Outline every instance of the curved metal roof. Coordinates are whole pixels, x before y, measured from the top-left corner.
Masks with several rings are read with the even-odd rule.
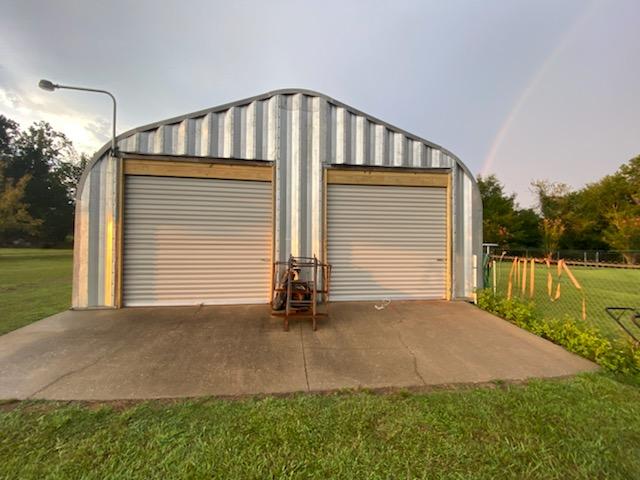
[[[391,132],[403,135],[408,139],[419,142],[432,149],[437,150],[450,157],[457,163],[475,183],[475,178],[466,165],[454,154],[448,150],[428,140],[379,119],[324,94],[312,90],[296,88],[275,90],[259,95],[204,109],[144,125],[119,134],[115,139],[119,143],[137,134],[156,130],[164,126],[174,125],[189,119],[197,119],[207,115],[226,111],[234,107],[242,107],[254,102],[267,100],[279,95],[288,96],[300,94],[305,96],[321,98],[334,107],[341,108],[353,115],[363,117],[373,124],[383,126]],[[93,166],[109,151],[111,143],[107,142],[92,158],[86,167],[80,180],[77,191],[79,196],[82,192],[87,175]],[[129,154],[133,152],[126,150]]]

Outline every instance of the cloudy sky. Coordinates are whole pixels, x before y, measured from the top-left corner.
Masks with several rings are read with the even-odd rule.
[[[91,153],[109,139],[110,106],[108,97],[63,91],[48,93],[37,88],[38,79],[109,89],[119,100],[118,131],[287,86],[317,90],[439,144],[458,154],[474,173],[496,173],[524,206],[532,202],[529,185],[533,179],[552,179],[578,187],[612,171],[640,151],[640,0],[555,0],[321,1],[188,1],[0,0],[0,112],[24,125],[43,119],[68,135],[80,151]]]

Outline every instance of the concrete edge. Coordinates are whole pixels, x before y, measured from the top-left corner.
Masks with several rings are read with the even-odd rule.
[[[547,377],[530,377],[523,379],[497,379],[488,381],[476,382],[445,383],[439,384],[398,387],[365,387],[334,389],[301,390],[285,392],[227,395],[215,395],[172,397],[152,397],[140,399],[81,400],[75,399],[64,400],[48,399],[35,397],[23,399],[0,399],[0,412],[14,409],[23,404],[56,405],[76,405],[90,407],[112,406],[118,408],[125,408],[145,403],[170,404],[191,401],[203,402],[208,400],[241,401],[252,399],[283,398],[292,398],[300,396],[325,396],[352,395],[364,393],[375,395],[393,395],[406,393],[413,394],[426,394],[444,392],[461,392],[479,389],[494,389],[510,387],[524,387],[534,382],[561,382],[585,375],[591,375],[599,372],[603,369],[596,365],[596,369],[583,371],[572,374]]]

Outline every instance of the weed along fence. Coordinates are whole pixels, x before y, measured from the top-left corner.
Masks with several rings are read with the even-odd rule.
[[[623,307],[640,308],[640,265],[625,262],[625,258],[620,255],[586,253],[581,255],[576,251],[564,256],[562,251],[549,258],[535,252],[501,252],[501,255],[489,255],[485,257],[485,284],[497,295],[510,299],[518,299],[532,303],[537,313],[543,318],[560,320],[572,319],[597,328],[606,336],[612,338],[627,338],[627,333],[607,314],[606,307]],[[640,330],[632,317],[632,312],[622,315],[621,321],[636,337],[640,339]]]

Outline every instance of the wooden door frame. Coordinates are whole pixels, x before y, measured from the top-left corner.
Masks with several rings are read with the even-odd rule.
[[[189,158],[161,156],[131,155],[124,154],[120,160],[122,165],[118,170],[118,203],[117,208],[118,216],[115,253],[117,257],[115,277],[114,307],[123,308],[123,268],[124,246],[123,242],[124,232],[125,182],[125,175],[136,175],[157,176],[179,178],[196,178],[272,182],[271,206],[272,210],[271,259],[272,265],[275,257],[275,233],[276,229],[275,220],[275,166],[273,162],[266,162],[211,158]]]

